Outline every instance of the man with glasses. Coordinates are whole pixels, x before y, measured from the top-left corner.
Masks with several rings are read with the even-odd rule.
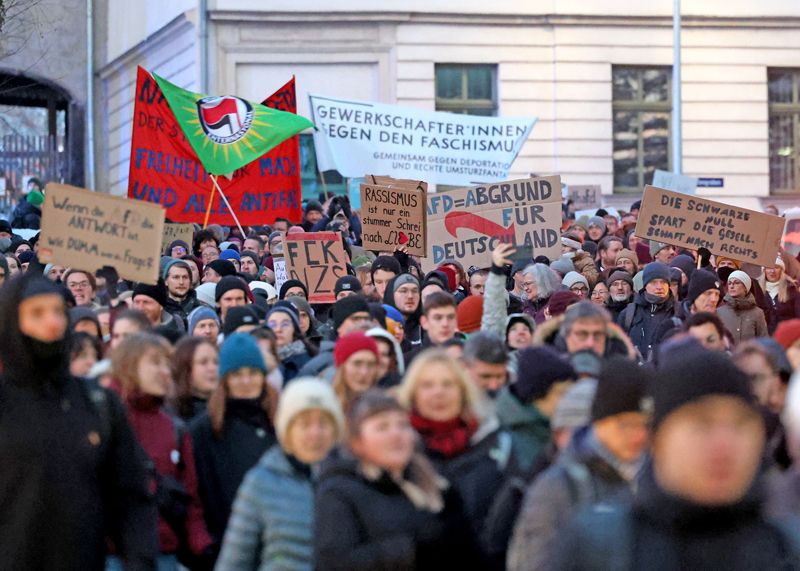
[[[576,430],[569,445],[561,452],[554,464],[539,476],[527,493],[514,532],[508,555],[508,571],[549,569],[559,536],[580,510],[591,505],[608,504],[620,498],[631,497],[634,481],[642,466],[648,441],[649,403],[644,394],[651,377],[650,370],[622,357],[613,357],[606,360],[600,373],[596,391],[591,407],[590,424]]]
[[[670,289],[670,267],[660,262],[652,262],[643,269],[643,288],[635,295],[634,300],[619,316],[617,322],[623,330],[630,338],[644,360],[651,360],[655,350],[668,331],[681,325],[680,320],[675,317],[675,300]]]
[[[586,300],[570,306],[564,315],[559,334],[568,353],[572,354],[582,351],[591,351],[601,357],[606,355],[612,347],[607,347],[609,325],[611,324],[609,313],[603,308]]]
[[[383,301],[399,310],[405,318],[405,334],[402,346],[404,354],[422,343],[422,330],[420,322],[422,314],[421,299],[421,290],[419,282],[413,275],[405,273],[398,276],[388,284]]]
[[[562,285],[577,295],[582,300],[587,299],[589,292],[589,284],[587,279],[580,273],[572,271],[565,275],[562,281]]]
[[[75,300],[76,306],[80,306],[93,307],[96,295],[96,282],[93,274],[78,269],[70,269],[65,272],[63,280]]]

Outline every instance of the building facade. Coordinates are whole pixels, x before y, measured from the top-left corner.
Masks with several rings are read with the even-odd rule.
[[[78,185],[86,185],[86,148],[86,113],[88,98],[89,73],[87,65],[88,17],[86,0],[30,0],[23,2],[6,2],[0,10],[0,209],[7,210],[26,188],[28,179],[35,178],[42,182],[57,181]]]
[[[486,115],[533,116],[539,118],[509,175],[560,174],[567,184],[600,184],[608,204],[626,206],[638,196],[656,168],[671,170],[671,131],[672,1],[615,0],[602,3],[573,0],[479,2],[475,0],[342,1],[333,6],[322,0],[224,0],[160,2],[151,0],[135,4],[108,0],[105,60],[98,63],[98,172],[104,176],[99,186],[119,195],[126,192],[136,66],[141,64],[185,88],[261,100],[296,75],[299,113],[309,116],[308,93]],[[683,174],[722,179],[722,187],[698,189],[698,194],[757,209],[770,202],[786,209],[800,198],[800,3],[793,0],[699,0],[685,3],[682,19],[682,122]],[[315,192],[322,178],[314,169],[313,140],[303,135],[304,191]],[[327,185],[345,185],[336,173],[324,173]]]

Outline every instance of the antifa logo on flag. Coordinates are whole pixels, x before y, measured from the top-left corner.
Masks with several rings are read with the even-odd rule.
[[[252,124],[254,114],[252,105],[244,99],[232,96],[213,96],[203,98],[197,101],[198,118],[203,131],[210,140],[218,144],[232,144],[242,139],[247,133]]]

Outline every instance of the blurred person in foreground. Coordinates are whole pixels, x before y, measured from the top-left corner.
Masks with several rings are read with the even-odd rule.
[[[796,524],[769,519],[764,510],[763,468],[765,429],[746,376],[724,355],[706,350],[691,342],[681,346],[680,358],[675,354],[663,361],[651,389],[654,405],[651,462],[640,479],[637,495],[631,504],[589,510],[580,515],[563,537],[553,569],[699,570],[704,569],[747,570],[800,569],[800,535]]]

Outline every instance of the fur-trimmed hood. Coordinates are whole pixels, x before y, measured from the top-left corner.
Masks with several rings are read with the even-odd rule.
[[[533,346],[550,345],[562,352],[567,353],[566,344],[559,331],[565,317],[561,315],[539,324],[533,335]],[[610,321],[607,325],[608,334],[604,358],[613,355],[621,355],[633,359],[637,356],[636,351],[630,340],[621,328]]]

